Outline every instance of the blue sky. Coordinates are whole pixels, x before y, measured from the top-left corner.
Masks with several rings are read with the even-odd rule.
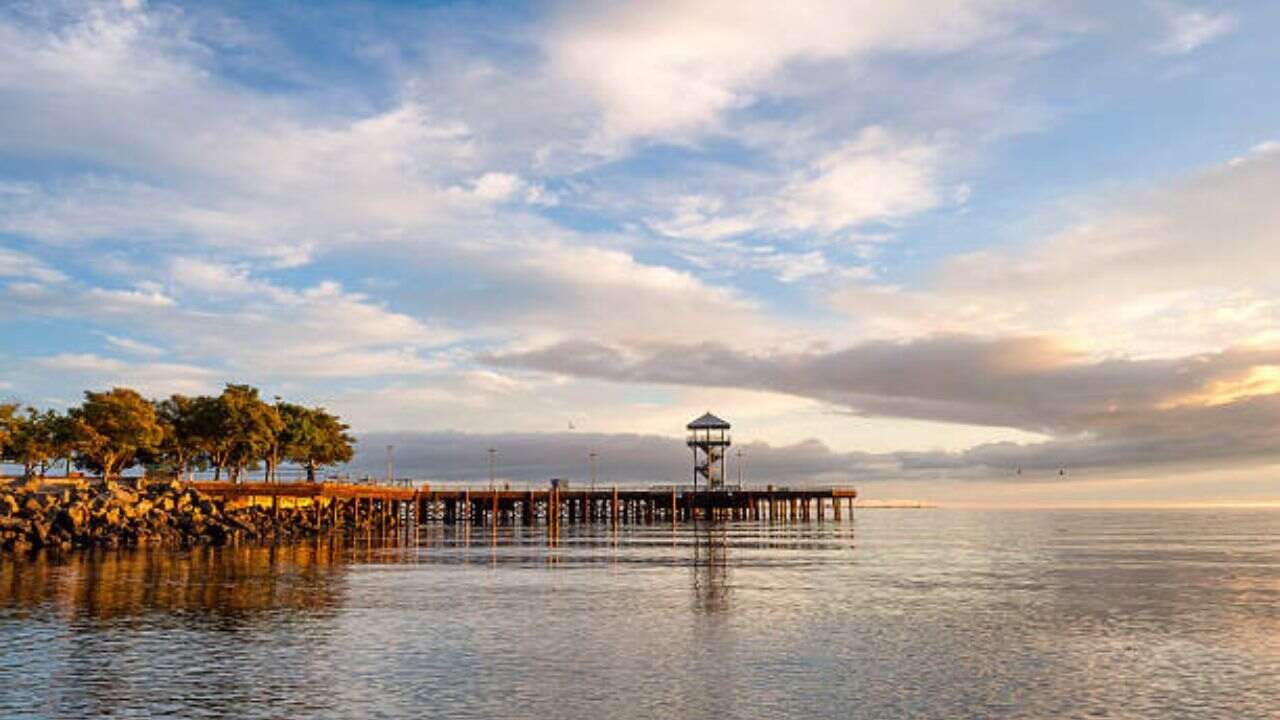
[[[1280,188],[1280,74],[1275,73],[1280,10],[1265,2],[812,2],[787,10],[745,3],[244,3],[74,2],[9,3],[0,8],[0,333],[0,394],[27,404],[66,407],[85,389],[126,383],[151,394],[211,392],[233,381],[337,409],[372,442],[386,432],[423,447],[462,437],[482,448],[507,436],[550,457],[640,436],[678,437],[684,422],[711,407],[731,420],[754,456],[800,480],[865,484],[883,495],[925,495],[977,502],[1253,502],[1274,500],[1280,356],[1276,190]],[[618,477],[643,481],[658,459],[619,448]],[[450,474],[425,451],[415,472]]]

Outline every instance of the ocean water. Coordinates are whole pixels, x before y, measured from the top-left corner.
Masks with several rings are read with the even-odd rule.
[[[939,510],[861,510],[845,521],[790,525],[568,527],[553,545],[545,528],[425,528],[412,543],[390,543],[366,539],[272,548],[118,551],[0,561],[0,718],[164,717],[318,718],[1276,718],[1280,712],[1280,511],[973,511]]]

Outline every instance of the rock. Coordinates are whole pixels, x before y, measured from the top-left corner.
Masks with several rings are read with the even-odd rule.
[[[72,533],[79,533],[85,526],[88,520],[88,510],[85,506],[76,505],[63,508],[58,512],[55,521],[55,525]]]
[[[0,530],[7,532],[14,532],[25,535],[29,531],[30,521],[17,517],[0,517]]]
[[[226,501],[205,496],[193,488],[174,482],[151,484],[136,491],[116,481],[90,485],[82,481],[54,492],[40,492],[30,482],[17,492],[0,487],[0,551],[17,552],[33,546],[53,548],[134,546],[160,542],[188,544],[222,544],[244,540],[267,542],[314,536],[328,531],[324,523],[317,523],[311,510],[284,506],[275,511],[260,506],[229,506]]]
[[[116,483],[109,482],[104,486],[110,500],[123,504],[132,504],[137,502],[137,494]]]
[[[42,521],[37,520],[32,522],[28,534],[29,538],[35,546],[42,547],[48,544],[50,527]]]
[[[118,507],[113,507],[108,509],[103,513],[102,518],[104,525],[110,528],[119,528],[122,523],[123,515],[122,511]]]
[[[22,505],[22,513],[28,517],[34,517],[43,514],[44,506],[37,495],[26,495]]]

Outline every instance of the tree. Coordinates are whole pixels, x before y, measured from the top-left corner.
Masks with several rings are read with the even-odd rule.
[[[40,412],[29,406],[24,415],[14,415],[10,421],[10,426],[7,455],[15,462],[22,465],[24,469],[24,477],[44,476],[50,462],[56,458],[55,436],[59,415],[53,411]]]
[[[81,421],[66,414],[54,414],[51,419],[50,437],[52,446],[52,452],[51,461],[60,460],[65,462],[65,472],[69,477],[72,461],[79,449],[86,432]]]
[[[215,477],[219,479],[225,469],[233,482],[239,482],[242,472],[258,460],[266,456],[284,425],[276,409],[260,400],[257,389],[246,385],[229,384],[218,398],[197,399],[197,406],[193,409],[195,426],[202,448],[216,469]]]
[[[353,458],[355,440],[346,431],[350,428],[337,417],[320,408],[308,408],[284,404],[281,410],[286,429],[284,434],[289,439],[284,451],[286,458],[307,468],[307,481],[315,483],[317,467],[347,462]]]
[[[207,439],[202,430],[200,410],[203,404],[213,399],[205,397],[194,398],[174,393],[169,398],[155,403],[157,418],[163,430],[163,437],[151,462],[158,469],[171,471],[180,479],[185,478],[190,470],[199,463]]]
[[[15,425],[17,420],[17,414],[18,406],[15,404],[0,404],[0,462],[10,458],[10,453],[9,442]]]
[[[134,464],[140,453],[153,452],[163,437],[163,431],[156,417],[155,407],[134,390],[125,388],[115,388],[107,392],[85,392],[85,400],[80,407],[71,410],[70,416],[78,421],[79,465],[98,472],[108,479]]]
[[[269,482],[275,481],[277,469],[284,458],[285,450],[290,441],[289,433],[290,427],[285,414],[297,406],[286,403],[277,395],[275,404],[272,408],[278,422],[272,435],[263,447],[264,481]]]

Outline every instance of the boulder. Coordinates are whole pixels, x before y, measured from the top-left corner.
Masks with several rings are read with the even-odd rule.
[[[105,527],[113,529],[118,529],[122,524],[123,518],[123,514],[120,508],[116,507],[110,507],[103,512],[102,517],[102,521]]]
[[[43,514],[45,508],[39,497],[33,494],[28,494],[22,502],[22,514],[28,517],[35,517]]]
[[[137,494],[114,482],[109,482],[105,484],[104,489],[109,499],[122,505],[130,505],[137,502]]]
[[[28,533],[29,538],[35,546],[42,547],[49,544],[50,526],[42,520],[33,520],[30,525],[30,529]]]
[[[55,526],[74,534],[81,532],[87,524],[89,515],[88,510],[84,505],[72,505],[60,509],[55,518]]]

